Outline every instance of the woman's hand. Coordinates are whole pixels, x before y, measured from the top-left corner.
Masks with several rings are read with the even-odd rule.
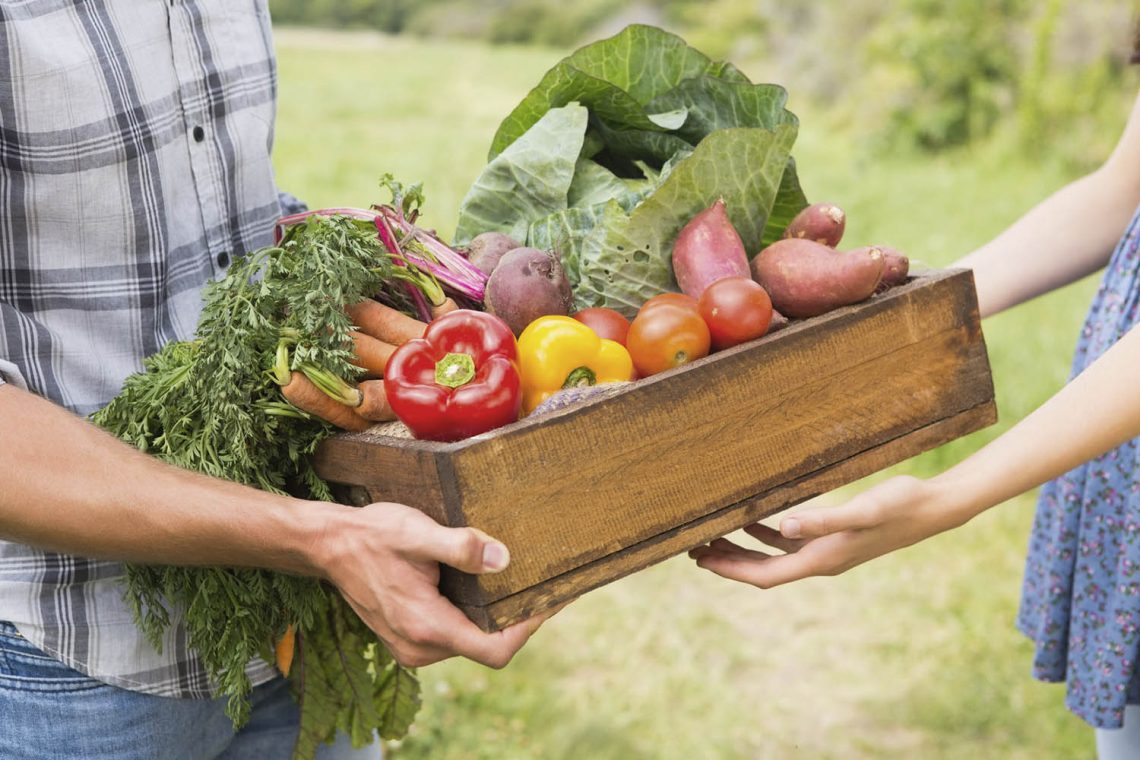
[[[808,509],[782,519],[779,531],[759,523],[744,528],[747,533],[761,542],[785,553],[776,555],[744,548],[723,538],[689,552],[699,566],[725,577],[766,589],[810,576],[836,575],[864,562],[962,524],[970,516],[957,508],[938,483],[907,476],[899,476],[878,484],[838,507]]]

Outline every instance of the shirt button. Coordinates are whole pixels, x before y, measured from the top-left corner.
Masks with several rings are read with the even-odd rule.
[[[228,267],[230,262],[230,257],[228,252],[223,251],[218,254],[216,259],[219,267],[224,269]]]
[[[202,142],[205,138],[205,133],[203,127],[199,126],[195,126],[192,131],[193,139],[197,142]]]

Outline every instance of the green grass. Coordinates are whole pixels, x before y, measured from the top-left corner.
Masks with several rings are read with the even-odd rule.
[[[1091,731],[1062,707],[1063,687],[1036,683],[1029,676],[1032,650],[1013,627],[1033,497],[1027,494],[955,531],[833,579],[818,579],[766,592],[722,581],[678,557],[585,596],[549,623],[505,670],[498,673],[458,660],[423,669],[425,707],[411,734],[390,753],[399,760],[497,758],[961,758],[1071,758],[1092,756]],[[379,197],[375,179],[385,171],[427,185],[429,223],[449,234],[461,197],[483,163],[496,124],[562,52],[292,32],[279,35],[281,99],[275,158],[280,184],[316,205],[367,205]],[[996,144],[941,157],[871,156],[826,114],[814,113],[792,101],[803,122],[796,155],[809,198],[838,202],[849,211],[848,242],[895,244],[923,263],[944,266],[983,242],[1070,177],[1049,163],[1030,164]],[[960,459],[1034,408],[1063,383],[1085,306],[1096,283],[1088,280],[984,324],[1002,419],[998,425],[892,469],[928,475]]]

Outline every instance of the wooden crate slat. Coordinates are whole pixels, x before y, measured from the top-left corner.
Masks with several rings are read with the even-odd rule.
[[[991,401],[950,418],[928,425],[848,459],[674,528],[636,545],[485,605],[460,605],[464,612],[484,630],[494,631],[575,598],[587,592],[746,526],[785,509],[879,471],[914,455],[981,429],[996,421],[996,409]]]

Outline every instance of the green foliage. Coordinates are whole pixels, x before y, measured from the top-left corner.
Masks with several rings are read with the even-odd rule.
[[[908,0],[897,5],[899,16],[888,18],[867,39],[863,57],[870,69],[880,66],[902,67],[885,113],[892,139],[933,150],[964,144],[989,134],[1008,104],[1014,100],[1020,61],[1010,45],[1013,30],[1024,22],[1025,0],[991,0],[982,4],[974,0]]]
[[[177,466],[276,493],[330,500],[328,486],[314,473],[308,456],[333,429],[283,402],[271,372],[283,340],[292,347],[292,368],[311,362],[341,377],[353,377],[348,318],[342,307],[383,289],[393,269],[370,224],[339,218],[314,217],[290,229],[279,246],[256,251],[235,261],[222,279],[208,284],[195,340],[171,343],[145,362],[145,371],[128,378],[120,395],[92,417],[97,424],[138,448]],[[338,725],[349,728],[358,741],[378,728],[386,735],[397,735],[412,721],[416,704],[403,697],[381,711],[372,704],[389,691],[392,665],[384,649],[335,592],[314,579],[257,569],[130,565],[127,569],[127,595],[142,629],[157,647],[176,613],[185,621],[189,642],[228,701],[227,712],[238,726],[249,717],[247,663],[259,656],[272,661],[271,646],[292,623],[304,644],[297,668],[306,741],[330,737]],[[312,756],[301,744],[296,757]]]
[[[649,296],[675,287],[669,259],[675,237],[687,221],[721,197],[747,249],[753,253],[775,238],[806,202],[789,155],[799,126],[795,116],[785,109],[786,91],[777,85],[753,84],[732,64],[713,61],[678,37],[655,27],[633,24],[613,37],[582,47],[552,68],[501,124],[491,145],[491,160],[461,205],[457,236],[462,242],[485,230],[497,230],[561,252],[579,307],[607,306],[631,316]]]

